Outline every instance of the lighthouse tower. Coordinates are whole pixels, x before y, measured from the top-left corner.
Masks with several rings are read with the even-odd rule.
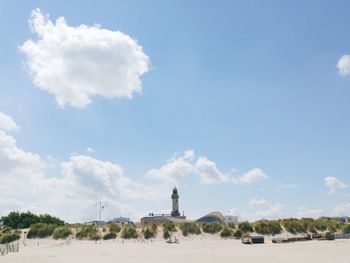
[[[171,216],[178,217],[176,216],[180,216],[179,209],[179,203],[178,201],[179,197],[178,192],[176,187],[174,187],[173,190],[173,192],[171,196],[172,202],[172,209]]]

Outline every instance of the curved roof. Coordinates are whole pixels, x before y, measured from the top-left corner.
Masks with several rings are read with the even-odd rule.
[[[207,220],[212,221],[217,221],[224,222],[224,217],[222,213],[217,211],[213,212],[212,212],[196,220],[198,222],[204,222],[209,221]],[[208,220],[210,219],[214,219],[213,220]]]

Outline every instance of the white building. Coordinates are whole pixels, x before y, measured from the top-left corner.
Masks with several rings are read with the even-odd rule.
[[[234,224],[238,224],[238,216],[226,215],[224,217],[224,223],[227,224],[233,223]]]
[[[115,218],[109,221],[108,223],[120,225],[125,225],[131,223],[130,218],[122,217],[117,217],[119,218]]]

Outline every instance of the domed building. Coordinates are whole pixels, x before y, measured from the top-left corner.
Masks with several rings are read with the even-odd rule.
[[[196,220],[196,222],[206,223],[217,222],[223,223],[225,222],[225,218],[221,212],[219,212],[215,211],[217,212],[212,212]]]

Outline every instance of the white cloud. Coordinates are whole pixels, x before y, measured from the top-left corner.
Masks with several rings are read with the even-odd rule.
[[[23,211],[29,210],[36,213],[49,213],[60,217],[71,222],[80,222],[97,218],[97,210],[94,205],[100,194],[108,204],[108,208],[104,212],[104,218],[126,214],[137,219],[146,212],[147,206],[141,203],[149,204],[149,201],[156,202],[169,199],[169,183],[178,185],[187,175],[192,173],[200,178],[202,183],[232,183],[232,177],[223,173],[217,168],[215,163],[202,156],[196,158],[194,150],[187,150],[181,156],[173,158],[159,169],[151,169],[146,176],[160,180],[161,183],[153,184],[146,184],[133,180],[125,175],[124,169],[120,165],[106,161],[98,160],[89,156],[73,154],[67,161],[62,162],[55,160],[52,156],[44,157],[18,147],[15,138],[0,129],[0,216],[16,209]]]
[[[164,199],[168,197],[168,189],[158,185],[146,185],[132,180],[124,174],[124,170],[120,165],[98,160],[88,156],[78,155],[71,156],[69,160],[57,166],[57,161],[50,157],[44,158],[37,154],[29,152],[17,146],[15,138],[0,129],[0,216],[14,210],[30,211],[40,213],[49,213],[63,218],[71,222],[78,222],[95,219],[97,210],[94,205],[100,193],[108,204],[108,208],[105,212],[105,216],[112,217],[124,213],[137,218],[146,211],[137,211],[125,203]]]
[[[297,213],[298,218],[318,218],[326,214],[324,209],[311,209],[307,207],[303,206],[299,206],[301,207],[298,207],[298,215]]]
[[[189,174],[190,173],[194,172],[194,168],[192,162],[191,164],[187,158],[186,153],[182,156],[178,158],[169,160],[167,163],[158,169],[152,169],[147,172],[146,175],[148,178],[157,179],[155,180],[166,182],[164,183],[179,185],[183,184],[185,176]]]
[[[227,173],[220,171],[215,162],[204,156],[199,156],[196,161],[194,150],[186,150],[181,157],[175,157],[168,161],[164,165],[157,169],[155,168],[147,172],[147,177],[165,182],[171,184],[180,185],[184,183],[186,177],[192,174],[198,176],[201,184],[210,185],[223,183],[242,184],[250,184],[260,180],[266,179],[268,178],[261,169],[256,168],[249,171],[243,175],[237,178]]]
[[[89,147],[87,147],[86,150],[88,153],[94,153],[95,151],[93,148]]]
[[[16,131],[18,131],[20,128],[13,120],[11,117],[1,112],[0,113],[0,130],[3,130],[7,132]]]
[[[25,42],[19,49],[25,54],[27,68],[33,79],[35,85],[41,89],[45,90],[54,95],[59,106],[63,107],[67,104],[79,108],[85,107],[91,102],[91,98],[98,95],[109,98],[118,97],[132,98],[134,93],[138,93],[142,91],[140,76],[148,71],[149,59],[135,40],[126,34],[119,31],[113,31],[96,26],[81,25],[76,27],[69,26],[63,17],[58,18],[55,23],[50,20],[48,15],[43,15],[39,9],[34,9],[29,21],[32,31],[37,34],[38,38],[36,42],[30,39]]]
[[[264,207],[268,206],[268,201],[264,199],[257,200],[254,198],[252,198],[248,203],[250,207],[259,208],[266,208]]]
[[[339,74],[343,76],[349,75],[350,71],[350,55],[342,55],[340,59],[338,61],[337,66]]]
[[[238,178],[238,180],[240,183],[247,184],[253,183],[257,181],[263,180],[268,178],[266,174],[260,169],[258,168],[256,168],[249,171],[242,176]]]
[[[97,192],[107,197],[130,199],[155,199],[159,193],[153,188],[147,187],[130,179],[124,175],[124,170],[120,165],[98,160],[88,156],[78,155],[80,156],[72,156],[68,162],[62,163],[62,177],[68,182],[84,187],[88,188],[95,193]]]
[[[325,177],[324,180],[325,186],[329,188],[329,193],[332,194],[339,189],[342,189],[347,188],[347,185],[335,177],[327,176],[329,177]]]
[[[350,216],[350,203],[343,203],[345,204],[340,204],[335,207],[332,211],[331,214],[334,216],[340,216],[338,217],[345,216]]]
[[[253,218],[262,219],[262,218],[267,219],[273,219],[285,217],[284,216],[283,210],[286,206],[283,204],[279,203],[275,203],[273,204],[264,199],[256,200],[258,199],[253,198],[249,201],[248,205],[256,210],[252,216]]]
[[[195,169],[196,173],[200,176],[200,182],[207,185],[221,183],[228,183],[232,181],[232,179],[227,175],[226,175],[219,170],[218,169],[215,162],[209,160],[205,157],[199,157],[196,163],[195,164]]]
[[[36,178],[41,176],[45,167],[44,161],[42,159],[39,155],[27,152],[20,148],[16,144],[16,140],[11,136],[0,130],[0,173],[1,179],[6,180],[10,180],[14,179],[20,181],[23,177]],[[7,175],[15,175],[11,177]]]

